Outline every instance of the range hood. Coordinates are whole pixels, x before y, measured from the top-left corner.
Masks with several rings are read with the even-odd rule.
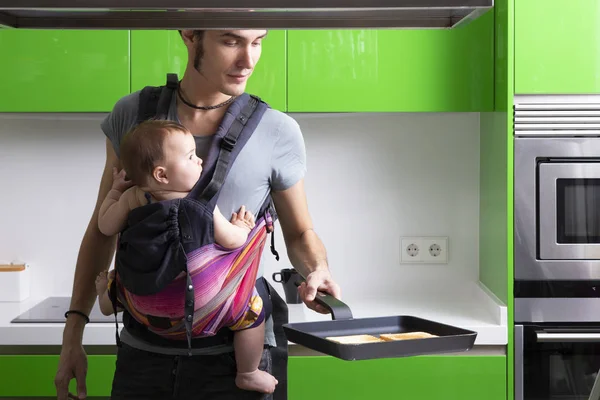
[[[48,29],[262,29],[344,29],[367,28],[397,28],[448,29],[471,21],[493,7],[493,0],[53,0],[0,0],[0,28]]]

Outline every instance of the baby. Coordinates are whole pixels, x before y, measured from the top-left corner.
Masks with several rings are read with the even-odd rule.
[[[114,169],[112,187],[100,207],[98,224],[101,232],[108,236],[116,235],[125,227],[129,211],[148,203],[147,193],[153,202],[186,197],[197,182],[202,172],[202,160],[197,157],[194,137],[183,125],[170,121],[150,120],[140,124],[125,136],[121,145],[121,158],[124,168],[120,172]],[[258,369],[264,342],[264,321],[256,327],[234,332],[234,346],[237,368],[236,384],[240,389],[269,393],[273,392],[278,381],[270,374]],[[238,212],[233,214],[229,222],[216,207],[213,214],[214,238],[216,243],[226,248],[232,249],[242,246],[246,241],[249,233],[255,225],[254,216],[242,206]],[[108,275],[104,271],[96,278],[96,288],[102,313],[107,316],[114,312],[108,291]]]

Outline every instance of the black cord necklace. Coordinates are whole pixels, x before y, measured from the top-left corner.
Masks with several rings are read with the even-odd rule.
[[[198,106],[191,103],[186,100],[183,96],[182,91],[180,85],[178,85],[177,93],[182,102],[189,107],[196,109],[203,110],[210,110],[222,107],[227,105],[231,103],[235,98],[235,96],[230,97],[229,99],[219,104],[210,106]]]

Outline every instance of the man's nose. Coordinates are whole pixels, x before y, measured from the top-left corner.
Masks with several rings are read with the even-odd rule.
[[[250,47],[246,47],[242,52],[238,60],[238,67],[242,69],[245,69],[252,70],[254,66],[254,61],[253,57],[252,50]]]

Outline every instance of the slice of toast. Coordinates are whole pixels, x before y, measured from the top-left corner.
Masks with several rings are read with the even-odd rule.
[[[371,335],[363,334],[361,335],[340,336],[330,337],[326,337],[326,339],[332,341],[337,342],[343,344],[360,344],[376,342],[383,342],[384,340]]]
[[[395,334],[381,334],[380,337],[382,340],[387,341],[408,340],[437,337],[438,336],[425,332],[418,331],[418,332],[397,333]]]

